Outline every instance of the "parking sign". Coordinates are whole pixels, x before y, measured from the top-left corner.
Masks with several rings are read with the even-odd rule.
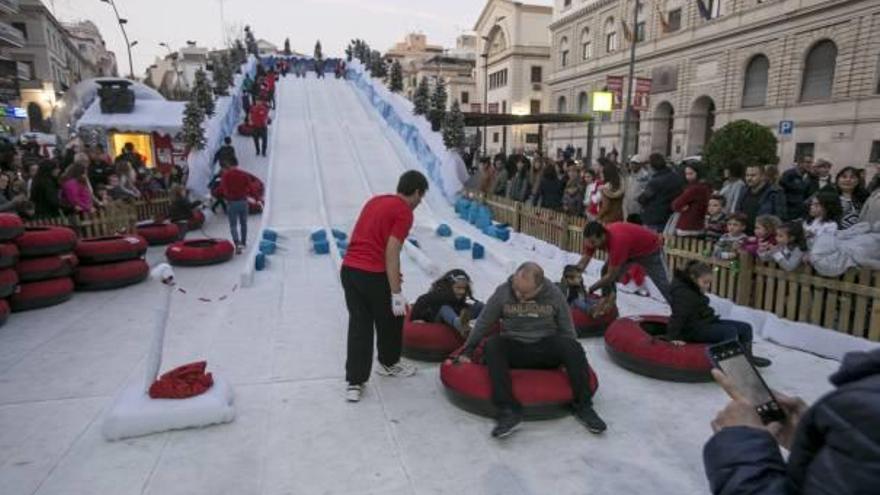
[[[792,120],[783,120],[779,122],[778,133],[781,136],[789,136],[793,133],[794,123]]]

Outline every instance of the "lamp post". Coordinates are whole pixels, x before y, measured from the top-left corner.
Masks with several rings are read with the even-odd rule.
[[[109,4],[113,10],[122,33],[126,44],[127,52],[129,63],[129,78],[134,79],[132,55],[131,52],[131,47],[138,43],[135,41],[133,45],[129,40],[125,28],[125,24],[127,23],[127,19],[121,18],[117,8],[113,0],[100,0],[101,2]]]
[[[483,156],[487,156],[487,122],[485,117],[488,113],[488,63],[490,46],[489,42],[491,38],[488,36],[481,36],[485,43],[485,48],[483,52],[480,56],[484,59],[484,78],[483,119]],[[498,23],[505,19],[507,16],[498,16],[495,20],[492,26],[489,30],[490,35],[498,25]]]
[[[638,16],[640,4],[640,0],[634,0],[632,39],[630,47],[630,52],[628,76],[628,87],[625,110],[623,136],[623,142],[621,148],[621,163],[624,164],[628,163],[630,154],[629,145],[630,136],[633,113],[632,102],[634,79],[634,72],[636,49],[636,45],[638,41]]]

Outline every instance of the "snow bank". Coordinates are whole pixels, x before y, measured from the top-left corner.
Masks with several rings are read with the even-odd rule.
[[[429,123],[421,116],[417,116],[412,113],[412,103],[402,96],[392,93],[379,81],[374,79],[364,71],[362,64],[355,60],[349,63],[347,77],[365,96],[375,109],[382,117],[391,130],[398,134],[409,150],[417,159],[431,180],[439,189],[450,203],[454,202],[457,194],[462,188],[463,178],[467,176],[463,162],[457,154],[446,150],[441,133],[432,131]]]
[[[254,75],[256,71],[257,59],[252,55],[242,67],[242,73],[235,75],[234,83],[227,96],[218,98],[215,102],[215,114],[204,123],[205,129],[206,144],[204,149],[191,151],[188,160],[189,173],[187,187],[198,196],[206,197],[210,195],[208,186],[213,174],[213,156],[222,144],[223,138],[231,136],[236,129],[242,118],[241,95],[243,90],[242,85],[246,75]]]

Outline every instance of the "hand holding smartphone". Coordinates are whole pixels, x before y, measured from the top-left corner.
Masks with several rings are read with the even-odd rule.
[[[753,405],[758,415],[764,424],[782,421],[786,418],[785,413],[772,392],[757,370],[748,358],[742,345],[736,341],[729,341],[710,346],[708,350],[710,358],[717,368],[721,370],[731,385],[736,389],[736,393],[742,395],[741,399]]]

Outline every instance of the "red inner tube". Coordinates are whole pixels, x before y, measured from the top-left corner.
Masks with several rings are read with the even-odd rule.
[[[411,314],[407,313],[403,328],[403,354],[412,359],[437,362],[441,361],[464,344],[464,339],[455,329],[443,323],[426,322],[420,321],[415,322],[410,319]]]
[[[235,248],[231,241],[220,239],[197,239],[199,240],[180,241],[170,246],[166,250],[166,257],[172,264],[179,265],[189,266],[206,265],[221,263],[229,260],[234,256]]]
[[[13,243],[8,242],[4,243],[0,243],[0,268],[6,268],[14,266],[18,262],[19,256],[19,252],[18,247]]]
[[[77,269],[74,278],[77,288],[83,289],[102,290],[119,288],[141,282],[146,279],[149,274],[149,265],[142,258],[99,265],[81,266]]]
[[[75,253],[83,264],[89,264],[128,260],[140,257],[147,251],[147,241],[142,236],[134,234],[85,239],[80,240],[76,246]]]
[[[203,226],[206,219],[204,214],[201,210],[197,210],[192,213],[192,215],[188,222],[188,228],[191,230],[195,230],[199,229]]]
[[[45,281],[25,283],[21,284],[16,292],[10,299],[10,301],[13,311],[22,311],[41,308],[55,305],[69,300],[74,290],[74,286],[73,282],[70,278],[64,277]]]
[[[5,324],[11,312],[11,308],[8,302],[4,299],[0,299],[0,326]]]
[[[151,223],[137,226],[137,234],[145,238],[149,245],[163,245],[176,242],[179,236],[179,229],[177,225],[173,223]]]
[[[0,269],[0,298],[6,298],[13,294],[19,282],[19,278],[15,269],[9,268],[5,269]]]
[[[572,307],[571,312],[574,325],[579,337],[595,337],[602,336],[605,332],[610,324],[614,322],[619,316],[618,308],[615,305],[611,310],[600,316],[594,317],[576,308]],[[599,299],[592,295],[591,299]]]
[[[72,275],[74,269],[78,264],[78,260],[76,256],[72,254],[63,254],[44,257],[21,260],[15,267],[21,282],[31,282],[63,277],[67,277]]]
[[[24,230],[24,223],[18,215],[9,213],[0,213],[0,240],[10,240],[19,236]]]
[[[620,365],[637,373],[656,378],[673,381],[710,381],[712,365],[707,353],[707,344],[689,343],[683,346],[675,346],[665,340],[655,337],[665,333],[665,328],[668,323],[668,316],[645,316],[620,318],[611,325],[605,334],[606,349],[614,360]]]
[[[77,237],[73,230],[63,227],[32,227],[26,228],[24,233],[14,240],[20,252],[20,257],[32,257],[53,255],[72,251],[77,241]]]

